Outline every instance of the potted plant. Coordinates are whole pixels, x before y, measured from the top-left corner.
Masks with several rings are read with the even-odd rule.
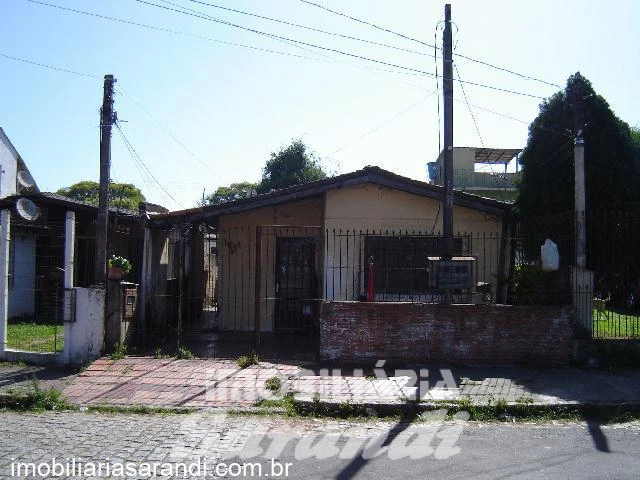
[[[108,261],[108,278],[111,280],[120,280],[130,272],[132,268],[131,262],[125,258],[121,256],[112,255]]]

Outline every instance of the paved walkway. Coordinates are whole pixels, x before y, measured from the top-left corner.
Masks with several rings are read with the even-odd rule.
[[[279,398],[266,388],[265,382],[272,377],[280,377],[284,391],[293,392],[297,399],[372,404],[399,404],[419,398],[423,401],[456,400],[468,397],[478,404],[504,399],[509,402],[527,401],[536,404],[585,404],[640,403],[640,369],[614,371],[592,370],[572,368],[550,369],[537,369],[518,367],[481,367],[448,369],[444,367],[423,367],[412,370],[385,371],[378,369],[371,371],[308,370],[292,363],[274,363],[264,362],[242,370],[231,360],[197,359],[193,360],[157,359],[146,357],[129,357],[121,360],[99,359],[77,377],[62,391],[69,401],[76,404],[142,405],[180,407],[247,407],[264,398]]]

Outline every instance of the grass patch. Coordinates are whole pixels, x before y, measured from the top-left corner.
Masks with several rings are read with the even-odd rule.
[[[593,334],[594,338],[599,338],[603,339],[610,338],[640,338],[640,316],[631,314],[630,312],[609,310],[605,310],[605,312],[599,312],[593,309]]]
[[[46,353],[51,352],[61,352],[63,348],[63,329],[61,325],[39,323],[35,322],[23,321],[15,322],[11,320],[7,326],[7,348],[21,350]]]
[[[239,367],[243,369],[248,367],[252,365],[257,365],[260,361],[258,356],[255,351],[252,351],[250,355],[248,356],[243,355],[239,357],[236,361]]]
[[[176,408],[156,407],[152,407],[140,405],[134,406],[120,406],[98,405],[86,406],[86,411],[92,413],[123,414],[135,414],[146,415],[159,414],[163,415],[178,414],[187,414],[195,412],[197,410],[190,408]]]
[[[34,377],[27,391],[15,391],[9,390],[6,394],[0,395],[0,410],[25,411],[69,410],[74,408],[62,399],[61,392],[55,389],[41,389],[39,381]]]
[[[0,361],[0,367],[21,368],[25,367],[28,365],[23,361],[14,362],[8,361]]]

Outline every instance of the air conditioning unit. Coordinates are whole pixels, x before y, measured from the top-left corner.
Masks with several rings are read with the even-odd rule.
[[[455,256],[449,260],[445,260],[440,257],[428,257],[429,286],[442,291],[474,289],[475,286],[476,270],[476,258],[471,256]]]

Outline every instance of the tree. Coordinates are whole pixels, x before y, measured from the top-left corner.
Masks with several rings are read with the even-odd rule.
[[[516,203],[517,211],[523,221],[533,217],[574,211],[573,130],[573,119],[572,90],[581,88],[584,100],[585,126],[584,130],[586,201],[587,210],[602,209],[620,209],[636,205],[639,199],[637,185],[639,171],[635,159],[637,152],[629,126],[615,115],[604,98],[596,94],[590,82],[578,72],[569,78],[565,91],[558,92],[540,105],[540,113],[530,126],[527,144],[520,157],[523,170]]]
[[[620,222],[611,216],[622,212],[635,214],[640,211],[640,191],[637,187],[640,177],[640,143],[628,124],[617,117],[602,96],[596,94],[590,82],[577,72],[568,79],[565,90],[558,92],[541,104],[539,114],[529,127],[528,142],[520,158],[523,168],[515,205],[522,236],[533,240],[522,248],[532,258],[539,256],[540,243],[547,237],[560,244],[561,259],[566,264],[573,264],[574,190],[573,141],[574,92],[581,92],[584,111],[585,171],[587,221],[587,267],[597,271],[603,269],[603,251],[614,252],[607,260],[607,268],[614,268],[621,273],[633,264],[630,257],[623,258],[629,250],[629,236],[619,229]],[[607,211],[599,217],[595,213]]]
[[[228,186],[221,186],[213,193],[206,196],[204,200],[199,202],[200,205],[212,205],[234,201],[248,196],[252,190],[255,190],[259,187],[257,183],[242,181],[244,182],[233,183]]]
[[[245,181],[219,187],[216,191],[198,202],[199,205],[209,205],[223,203],[245,198],[250,191],[254,189],[259,193],[263,193],[326,178],[327,174],[324,170],[317,155],[311,151],[300,139],[292,141],[289,146],[281,148],[278,152],[273,152],[263,168],[262,179],[259,183],[254,183]]]
[[[110,206],[122,208],[137,211],[139,203],[146,200],[140,189],[129,183],[120,183],[112,182],[109,186],[109,202]],[[75,200],[82,201],[97,206],[99,202],[99,183],[92,181],[86,180],[74,184],[70,186],[59,189],[56,193]]]
[[[302,140],[298,139],[292,141],[291,145],[282,148],[277,152],[272,152],[270,158],[263,169],[262,179],[258,187],[258,192],[263,193],[326,178],[327,174],[323,169],[320,160],[315,153],[310,152]]]

